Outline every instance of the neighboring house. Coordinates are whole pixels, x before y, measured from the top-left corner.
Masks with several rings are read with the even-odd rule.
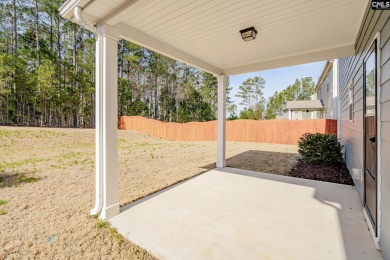
[[[324,103],[324,108],[320,117],[330,119],[338,119],[338,114],[336,113],[338,104],[338,92],[336,88],[337,84],[333,84],[335,79],[333,76],[334,74],[333,70],[333,66],[334,60],[328,60],[325,66],[319,79],[315,89],[316,95],[316,99],[320,100]]]
[[[281,120],[288,120],[289,118],[288,117],[288,113],[282,113],[284,114],[276,115],[276,118],[274,119]]]
[[[287,118],[290,120],[301,120],[314,119],[321,118],[320,116],[322,113],[324,107],[321,101],[319,100],[303,100],[299,101],[287,101],[286,107],[284,111],[285,116],[287,114]]]

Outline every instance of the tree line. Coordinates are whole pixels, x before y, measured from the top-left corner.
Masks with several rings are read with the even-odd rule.
[[[80,26],[62,18],[57,11],[63,0],[2,0],[0,4],[0,31],[2,36],[0,40],[0,124],[5,125],[55,126],[66,127],[94,127],[95,81],[95,40],[94,35]],[[126,41],[118,40],[118,115],[139,115],[160,120],[178,122],[215,120],[217,101],[217,82],[215,77],[192,67]]]
[[[64,0],[0,0],[0,30],[2,37],[0,37],[0,125],[11,125],[73,127],[94,127],[95,121],[95,39],[93,34],[80,26],[62,18],[57,11]],[[217,106],[217,79],[212,75],[124,40],[118,40],[118,115],[138,115],[169,122],[209,121],[216,118]],[[266,82],[260,76],[244,81],[237,96],[242,99],[245,109],[238,114],[237,107],[229,98],[230,86],[227,97],[228,110],[231,119],[241,118],[264,119],[274,118],[281,110],[284,102],[292,98],[308,98],[298,94],[284,93],[283,98],[279,98],[277,93],[266,102],[262,92]],[[309,80],[300,80],[303,90],[307,91]]]
[[[282,115],[287,102],[287,101],[310,100],[312,95],[315,94],[315,84],[311,77],[305,77],[300,79],[296,79],[296,81],[280,92],[276,91],[273,96],[269,97],[267,101],[264,97],[263,90],[266,85],[266,80],[259,76],[247,79],[239,86],[239,92],[235,95],[243,101],[239,103],[245,107],[238,115],[237,110],[237,106],[233,104],[228,105],[228,110],[230,115],[230,119],[252,119],[256,120],[271,119],[275,119],[278,115]]]

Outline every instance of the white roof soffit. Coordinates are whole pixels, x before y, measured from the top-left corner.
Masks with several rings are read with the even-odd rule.
[[[318,61],[350,56],[355,54],[354,44],[360,27],[363,16],[368,6],[369,0],[209,0],[68,0],[60,9],[60,14],[67,19],[72,19],[74,6],[79,6],[83,8],[83,16],[96,24],[108,24],[117,28],[122,38],[128,40],[165,55],[217,75],[222,74],[231,75],[296,65]],[[249,42],[243,42],[239,30],[255,26],[258,32],[256,39]]]

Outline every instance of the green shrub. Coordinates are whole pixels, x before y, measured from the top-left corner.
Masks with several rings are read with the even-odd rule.
[[[110,225],[108,221],[106,220],[99,219],[96,224],[96,227],[100,229],[105,228],[111,227],[110,226]]]
[[[299,150],[298,150],[304,161],[308,163],[324,165],[334,165],[342,162],[342,146],[339,142],[336,135],[327,134],[311,133],[305,133],[300,139],[298,143]]]
[[[28,177],[24,174],[19,174],[18,176],[18,180],[21,182],[26,183],[30,183],[35,182],[39,180],[39,178],[33,177]]]

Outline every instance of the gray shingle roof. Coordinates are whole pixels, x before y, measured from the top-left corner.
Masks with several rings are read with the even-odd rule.
[[[303,100],[301,101],[287,101],[286,108],[287,109],[322,109],[323,107],[321,100]]]

